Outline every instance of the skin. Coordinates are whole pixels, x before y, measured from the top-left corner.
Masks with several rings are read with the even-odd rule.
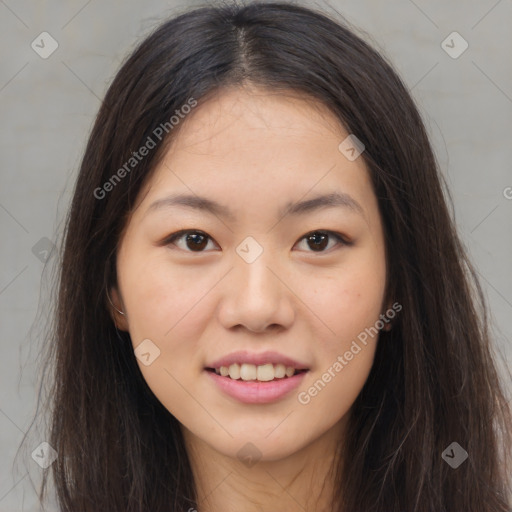
[[[362,157],[350,162],[337,147],[348,135],[334,115],[321,104],[295,94],[283,95],[248,86],[224,90],[197,106],[181,123],[176,139],[146,185],[121,237],[117,260],[118,286],[109,291],[114,305],[126,314],[111,311],[118,328],[129,331],[134,348],[148,338],[161,352],[148,367],[136,359],[144,378],[161,403],[180,421],[199,495],[198,512],[282,510],[313,511],[330,510],[333,486],[328,469],[343,436],[350,409],[368,377],[373,362],[378,336],[370,337],[366,346],[307,404],[300,404],[297,395],[311,387],[366,328],[373,326],[391,304],[385,304],[386,272],[384,236],[378,204]],[[273,404],[244,404],[220,392],[203,370],[207,363],[241,348],[255,352],[274,350],[306,363],[310,370],[299,388]],[[347,193],[361,205],[363,214],[344,207],[321,208],[301,216],[278,217],[278,211],[287,204],[334,191]],[[173,206],[147,213],[150,204],[175,192],[191,193],[208,197],[230,208],[235,218],[231,220],[190,208]],[[331,236],[326,247],[320,250],[304,236],[319,229],[341,233],[353,245],[345,245]],[[254,238],[264,250],[250,265],[235,250],[248,235]],[[199,251],[185,236],[166,245],[163,241],[181,229],[200,230],[208,235]],[[261,459],[249,468],[236,454],[248,441],[257,447]]]

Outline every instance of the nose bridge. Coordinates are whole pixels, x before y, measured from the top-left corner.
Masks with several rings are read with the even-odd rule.
[[[278,266],[275,255],[271,254],[270,249],[265,249],[261,244],[251,237],[248,238],[237,247],[237,257],[235,260],[235,278],[239,285],[238,291],[249,296],[254,295],[256,299],[261,298],[267,301],[275,300],[280,293],[280,283],[273,272],[269,269]]]
[[[234,267],[223,293],[221,320],[226,327],[242,324],[252,331],[260,330],[272,324],[288,325],[293,319],[293,311],[288,289],[275,274],[279,274],[279,263],[270,250],[266,250],[261,244],[249,237],[236,248],[237,253],[233,260]]]

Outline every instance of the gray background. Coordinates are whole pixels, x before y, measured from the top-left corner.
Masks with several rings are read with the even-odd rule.
[[[38,354],[43,326],[36,314],[49,305],[43,271],[46,248],[60,240],[62,224],[85,143],[101,100],[122,59],[161,19],[198,2],[94,0],[52,1],[0,0],[0,177],[0,232],[2,243],[0,253],[0,383],[0,511],[39,510],[30,478],[37,483],[42,470],[31,458],[31,452],[44,440],[42,436],[33,439],[28,450],[13,467],[14,456],[36,408],[38,378]],[[327,2],[300,2],[334,14],[335,8],[360,30],[360,34],[391,60],[416,99],[432,139],[441,168],[452,192],[458,229],[479,272],[491,310],[497,347],[512,365],[512,328],[508,320],[512,314],[512,274],[510,267],[512,252],[512,30],[512,0],[461,1],[359,0]],[[468,49],[457,58],[452,58],[440,44],[455,30],[469,43]],[[44,60],[30,46],[45,30],[58,42],[58,49]],[[454,52],[461,47],[460,41],[447,39]],[[45,269],[56,259],[50,255]]]

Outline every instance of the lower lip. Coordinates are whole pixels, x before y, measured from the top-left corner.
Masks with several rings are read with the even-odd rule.
[[[222,376],[212,371],[204,370],[221,390],[225,393],[243,403],[252,404],[260,404],[276,402],[284,397],[299,386],[307,372],[302,372],[292,376],[265,382],[261,382],[237,380]]]

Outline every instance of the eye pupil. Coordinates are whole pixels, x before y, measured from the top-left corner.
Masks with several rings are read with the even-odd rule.
[[[323,233],[315,233],[308,236],[308,243],[313,241],[314,244],[321,244],[320,251],[324,249],[326,247],[327,243],[328,235]],[[322,240],[321,241],[318,239],[322,238]],[[310,246],[312,249],[314,248]]]
[[[194,250],[193,248],[201,250],[202,249],[207,245],[205,236],[201,234],[194,233],[192,234],[188,234],[186,237],[187,248]],[[192,247],[187,244],[192,240],[194,242]],[[203,240],[198,242],[198,238]]]

